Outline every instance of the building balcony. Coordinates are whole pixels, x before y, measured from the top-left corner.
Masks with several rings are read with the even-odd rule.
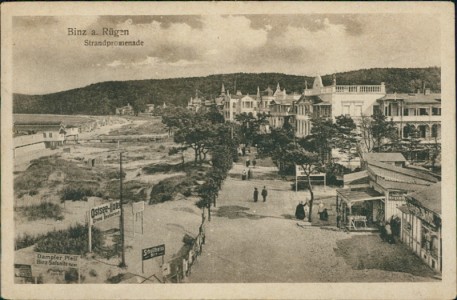
[[[429,115],[419,116],[415,115],[417,116],[386,116],[387,121],[392,119],[393,122],[402,122],[406,123],[411,122],[411,123],[416,122],[441,122],[441,118],[442,119],[440,115],[430,116]]]
[[[384,84],[380,84],[382,85],[337,85],[335,88],[335,92],[338,93],[374,93],[385,94],[385,88]]]

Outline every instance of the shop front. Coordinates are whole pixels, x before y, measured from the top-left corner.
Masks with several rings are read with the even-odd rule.
[[[377,231],[379,226],[384,220],[385,196],[371,188],[364,188],[355,190],[347,189],[338,189],[336,197],[337,216],[338,226],[341,228],[345,228],[351,231]]]
[[[442,266],[441,224],[441,218],[436,214],[423,207],[415,205],[408,201],[408,203],[400,208],[402,215],[401,240],[406,245],[417,255],[432,268],[441,272]]]

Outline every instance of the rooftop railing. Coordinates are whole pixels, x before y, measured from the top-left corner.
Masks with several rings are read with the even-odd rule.
[[[305,90],[304,93],[306,96],[322,94],[331,93],[378,93],[385,94],[385,84],[379,85],[341,85],[322,87],[317,91],[314,89]]]

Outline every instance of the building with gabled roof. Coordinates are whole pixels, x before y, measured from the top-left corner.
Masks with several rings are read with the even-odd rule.
[[[442,228],[441,216],[442,212],[441,207],[441,181],[430,186],[424,187],[406,195],[406,204],[398,208],[401,212],[401,241],[408,247],[426,263],[432,268],[437,271],[442,271],[442,236],[441,234]]]
[[[441,136],[441,93],[431,93],[430,89],[425,89],[421,93],[420,89],[417,93],[404,94],[406,93],[398,93],[388,94],[378,99],[376,108],[395,124],[398,129],[399,136],[403,139],[409,138],[412,133],[411,126],[418,130],[418,137],[422,143],[432,142],[436,140],[440,142]]]
[[[368,161],[373,160],[401,167],[405,167],[405,165],[407,161],[403,155],[403,154],[395,152],[388,152],[384,153],[363,153],[361,163],[362,161],[362,168],[365,168],[364,163]]]
[[[406,165],[403,167],[388,163],[378,161],[386,158],[383,153],[377,157],[375,152],[370,159],[365,160],[365,170],[345,175],[344,176],[344,184],[345,188],[337,190],[337,202],[339,207],[340,217],[345,224],[350,223],[349,216],[364,217],[366,221],[373,225],[388,221],[401,215],[400,207],[406,204],[406,194],[434,185],[440,181],[434,176],[414,168],[410,168]],[[351,191],[363,191],[368,194],[373,194],[377,197],[363,199],[353,198]]]

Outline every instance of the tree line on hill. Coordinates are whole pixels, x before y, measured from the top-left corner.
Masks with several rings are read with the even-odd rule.
[[[274,90],[278,82],[289,93],[302,93],[305,85],[305,80],[311,88],[314,77],[291,75],[276,73],[238,73],[234,74],[220,74],[201,77],[120,81],[112,81],[96,83],[85,87],[44,95],[13,94],[13,113],[77,114],[98,115],[115,114],[116,108],[130,104],[137,113],[146,108],[146,104],[160,105],[164,103],[179,106],[185,106],[191,97],[195,97],[197,93],[206,98],[213,98],[219,96],[221,89],[221,84],[224,83],[225,89],[234,94],[238,89],[244,94],[256,95],[257,87],[264,91],[268,86]],[[377,85],[382,82],[386,83],[387,92],[412,93],[423,87],[424,84],[433,91],[440,92],[441,68],[437,67],[427,68],[386,68],[364,69],[355,71],[335,73],[337,84],[341,85],[358,84]],[[331,85],[333,74],[322,76],[324,85]]]

